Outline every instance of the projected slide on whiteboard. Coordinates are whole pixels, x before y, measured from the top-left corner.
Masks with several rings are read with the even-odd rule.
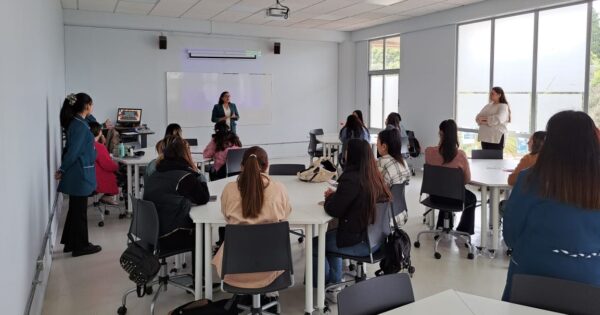
[[[183,127],[199,127],[212,126],[211,117],[213,107],[218,101],[220,94],[224,91],[228,91],[231,96],[231,102],[236,104],[240,115],[239,125],[267,125],[271,123],[272,78],[270,74],[230,74],[208,73],[174,72],[167,72],[167,118],[169,123],[178,123]]]

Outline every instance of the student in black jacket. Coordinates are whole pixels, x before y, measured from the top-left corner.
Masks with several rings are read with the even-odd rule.
[[[338,181],[337,192],[330,188],[324,193],[325,197],[324,209],[331,216],[338,219],[338,225],[336,229],[328,231],[326,235],[326,253],[340,253],[357,256],[367,256],[369,252],[369,246],[366,239],[368,225],[374,223],[376,203],[391,200],[391,194],[382,176],[377,167],[371,147],[367,141],[360,139],[350,139],[347,145],[346,156],[346,167]],[[325,278],[326,283],[339,283],[342,279],[342,258],[327,255],[326,259]],[[317,240],[315,237],[313,251],[313,270],[316,274],[318,260],[317,255]],[[377,251],[381,244],[371,249]]]
[[[171,250],[188,249],[193,252],[195,245],[194,225],[189,215],[192,205],[199,205],[206,204],[210,197],[205,177],[198,172],[197,165],[193,162],[187,141],[176,135],[163,138],[164,147],[162,156],[158,159],[155,172],[150,176],[145,184],[144,199],[154,203],[158,212],[159,222],[159,249],[164,250]]]

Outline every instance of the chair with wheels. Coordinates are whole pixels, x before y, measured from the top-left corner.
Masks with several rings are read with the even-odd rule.
[[[565,314],[582,315],[590,315],[597,314],[600,307],[600,287],[572,281],[535,275],[515,274],[512,278],[511,295],[510,293],[509,302],[546,310]]]
[[[193,249],[162,251],[159,246],[159,219],[157,211],[153,203],[149,201],[138,199],[133,199],[133,215],[128,233],[141,246],[153,251],[158,258],[160,263],[160,270],[157,279],[147,284],[146,289],[146,294],[153,294],[152,286],[158,284],[157,290],[154,294],[150,308],[150,313],[154,314],[156,302],[162,290],[166,291],[168,285],[174,286],[190,293],[194,295],[194,290],[176,282],[174,280],[191,277],[188,275],[183,275],[169,276],[167,265],[166,258],[191,251]],[[122,304],[118,309],[117,314],[122,315],[127,313],[126,301],[129,294],[136,292],[137,288],[126,290],[122,298]]]
[[[227,225],[225,229],[225,236],[221,277],[221,287],[223,291],[237,295],[252,295],[252,306],[237,305],[240,309],[248,311],[252,314],[275,314],[264,310],[277,307],[277,314],[282,312],[278,301],[273,301],[261,306],[261,295],[286,289],[294,285],[293,267],[289,234],[289,226],[288,221],[275,223],[251,225]],[[283,272],[271,284],[261,288],[244,288],[232,286],[223,281],[226,275],[232,274],[265,272],[278,271]]]
[[[309,165],[312,165],[313,159],[316,158],[323,157],[324,151],[323,153],[323,148],[318,148],[317,146],[319,142],[316,138],[317,135],[322,135],[324,134],[323,129],[314,129],[309,131],[309,138],[308,153],[310,157],[309,161]]]
[[[444,224],[441,230],[436,229],[423,231],[419,232],[416,240],[414,244],[415,248],[420,248],[420,237],[424,234],[433,234],[435,242],[434,251],[434,257],[439,260],[442,256],[438,251],[438,245],[443,235],[451,235],[463,239],[469,251],[467,258],[474,259],[474,246],[471,245],[471,236],[467,233],[453,230],[450,226],[450,221],[454,213],[464,211],[469,205],[465,205],[465,187],[463,171],[459,168],[450,168],[425,164],[424,168],[422,184],[420,195],[420,203],[427,207],[428,211],[439,210],[439,215],[444,217]],[[422,199],[423,194],[427,194],[428,198]],[[439,202],[440,198],[445,202]]]
[[[248,148],[237,148],[235,149],[228,149],[226,157],[226,165],[225,163],[227,177],[238,175],[241,171],[241,163],[245,152]]]
[[[269,175],[278,175],[295,176],[298,172],[302,172],[307,168],[302,164],[270,164],[269,167]],[[304,241],[305,235],[303,229],[290,229],[290,233],[294,235],[298,236],[298,242],[301,243]]]
[[[409,275],[404,273],[397,273],[376,277],[362,282],[344,289],[338,294],[338,315],[376,315],[401,306],[415,302],[412,286]]]

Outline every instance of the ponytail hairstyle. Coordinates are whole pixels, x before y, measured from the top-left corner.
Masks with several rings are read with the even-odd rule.
[[[401,151],[402,144],[401,140],[400,131],[397,129],[391,129],[387,130],[382,130],[378,135],[378,139],[381,144],[385,144],[388,150],[388,154],[394,158],[398,162],[401,164],[404,164],[404,160]]]
[[[193,171],[197,172],[199,171],[196,165],[193,161],[189,147],[188,143],[184,139],[177,135],[168,136],[162,140],[164,146],[162,154],[162,158],[157,161],[157,164],[160,164],[163,160],[178,161],[182,161],[186,163]]]
[[[391,200],[391,193],[378,168],[370,144],[366,141],[362,139],[351,139],[347,145],[347,154],[346,169],[351,168],[357,169],[359,174],[360,187],[361,193],[367,195],[370,201],[366,208],[362,214],[362,219],[370,224],[374,224],[376,212],[376,203],[381,202],[385,202]]]
[[[242,214],[244,218],[257,218],[261,212],[264,202],[264,192],[270,181],[264,182],[262,178],[267,178],[263,173],[267,171],[268,165],[268,157],[266,151],[260,147],[254,146],[245,151],[241,164],[242,170],[237,180],[237,184],[242,200]]]
[[[498,94],[500,95],[499,102],[500,103],[507,104],[509,115],[508,122],[510,123],[512,119],[512,115],[510,106],[508,102],[507,101],[504,90],[500,87],[493,87],[492,90]]]
[[[457,125],[453,119],[449,119],[441,122],[439,126],[439,131],[442,133],[441,138],[441,142],[439,148],[439,152],[443,158],[443,164],[449,163],[455,158],[458,153],[459,144],[458,139]]]
[[[60,118],[60,124],[62,128],[66,130],[76,115],[84,112],[87,106],[92,104],[93,102],[92,98],[88,94],[84,93],[79,93],[75,94],[69,94],[65,99],[59,114]]]

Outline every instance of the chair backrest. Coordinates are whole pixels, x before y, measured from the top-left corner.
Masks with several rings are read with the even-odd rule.
[[[243,158],[244,153],[249,148],[238,148],[236,149],[230,149],[227,151],[226,162],[226,167],[227,177],[236,175],[240,173],[241,169],[241,165]]]
[[[376,206],[375,220],[373,224],[368,225],[367,229],[368,241],[371,249],[378,244],[382,244],[387,236],[391,233],[390,222],[390,206],[391,206],[389,202],[384,202],[382,203],[377,203]]]
[[[302,171],[306,169],[304,164],[271,164],[269,167],[269,175],[296,175],[297,173]]]
[[[410,154],[409,153],[409,138],[407,137],[401,137],[401,154],[406,155]]]
[[[133,213],[129,230],[129,234],[135,239],[141,241],[144,246],[148,246],[148,248],[156,249],[157,247],[159,236],[159,217],[155,206],[153,202],[140,199],[134,199],[131,197],[133,200],[132,204],[133,206]]]
[[[494,150],[486,149],[484,150],[472,150],[471,154],[471,158],[474,159],[503,159],[503,151],[501,150]]]
[[[405,197],[405,189],[406,183],[402,183],[400,184],[396,184],[392,185],[390,189],[392,194],[392,202],[391,206],[392,206],[393,215],[396,216],[401,213],[408,210]]]
[[[436,166],[425,164],[424,167],[423,177],[421,189],[421,195],[424,193],[431,195],[463,201],[464,204],[465,192],[464,172],[459,168],[452,168],[440,166]]]
[[[598,314],[600,307],[600,287],[597,287],[577,282],[566,280],[533,275],[515,274],[512,278],[511,295],[510,293],[509,302],[566,314],[579,315]]]
[[[198,142],[197,138],[190,138],[188,139],[184,139],[188,144],[190,146],[198,146]]]
[[[268,224],[244,225],[227,225],[225,229],[224,248],[222,264],[222,271],[221,278],[228,274],[263,272],[283,270],[293,274],[293,268],[288,221],[281,222]]]
[[[359,282],[342,290],[338,295],[338,315],[375,315],[411,303],[415,301],[411,282],[407,273],[398,273],[394,274],[384,275]]]
[[[317,146],[318,142],[316,138],[317,135],[322,135],[324,134],[323,129],[314,129],[309,131],[309,142],[308,151],[309,155],[311,155],[315,152],[317,151]]]

